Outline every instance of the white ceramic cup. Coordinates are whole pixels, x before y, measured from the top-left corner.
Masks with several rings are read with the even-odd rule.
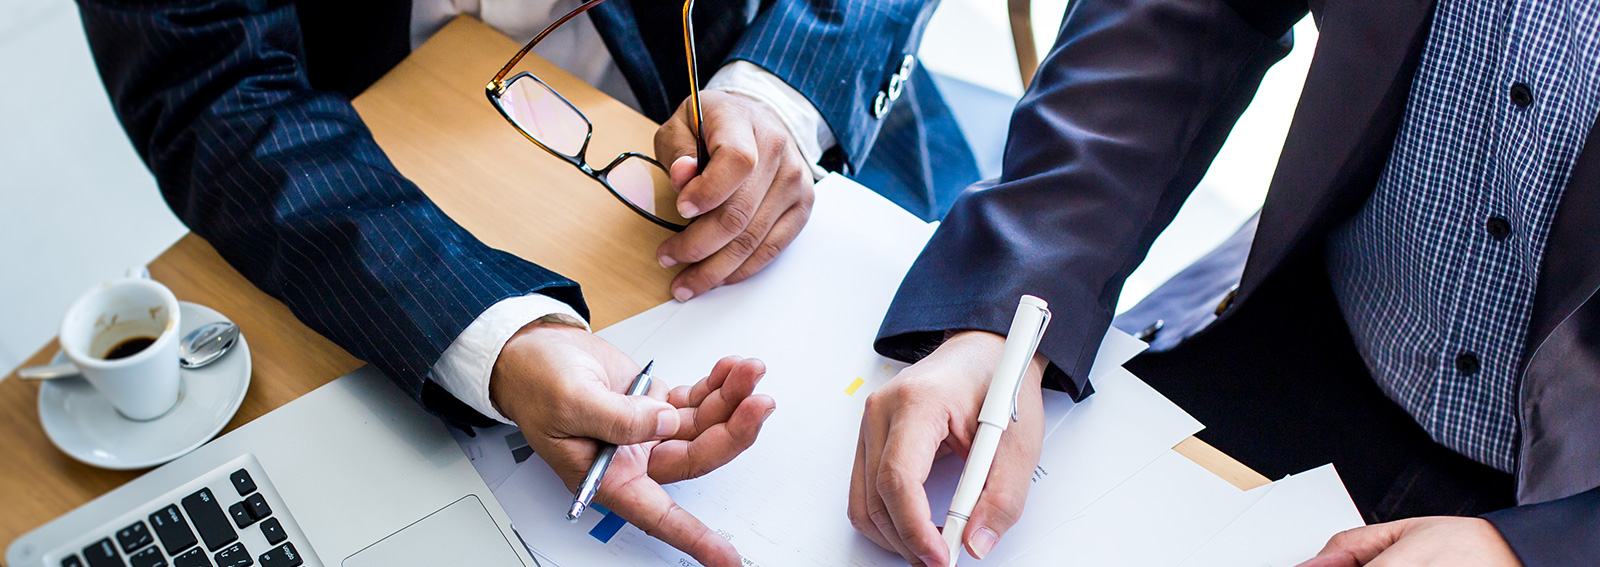
[[[150,279],[147,271],[141,266],[129,270],[128,276],[97,285],[74,302],[68,309],[61,325],[59,339],[62,349],[83,375],[123,416],[136,421],[147,421],[165,415],[179,399],[180,381],[178,352],[180,317],[178,301],[168,288]],[[107,360],[108,352],[130,340],[141,337],[154,338],[153,342],[128,357]]]

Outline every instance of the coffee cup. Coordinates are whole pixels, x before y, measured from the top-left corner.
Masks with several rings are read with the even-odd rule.
[[[81,371],[85,379],[112,403],[119,413],[131,420],[148,421],[166,414],[178,401],[180,389],[178,348],[180,327],[180,313],[177,299],[169,289],[150,278],[144,267],[135,267],[124,277],[97,285],[79,298],[68,308],[61,325],[59,339],[63,352]]]

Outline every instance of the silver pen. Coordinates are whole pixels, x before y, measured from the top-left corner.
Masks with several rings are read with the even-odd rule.
[[[584,480],[579,486],[567,515],[568,522],[576,522],[593,500],[612,461],[617,450],[617,445],[602,442],[598,457],[591,465]],[[626,395],[632,396],[645,394],[650,388],[652,377],[650,373],[653,363],[652,359],[641,371],[634,380]]]

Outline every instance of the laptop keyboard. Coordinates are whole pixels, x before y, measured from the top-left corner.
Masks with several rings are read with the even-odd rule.
[[[110,525],[107,533],[85,535],[88,542],[71,546],[59,555],[60,567],[301,567],[309,564],[301,551],[308,548],[301,533],[254,459],[244,456],[187,484],[168,499],[155,501],[145,510],[134,511]],[[321,563],[311,559],[309,565],[316,567]]]

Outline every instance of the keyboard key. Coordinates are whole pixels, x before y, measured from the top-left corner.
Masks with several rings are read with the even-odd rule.
[[[272,510],[261,494],[257,493],[250,496],[244,501],[248,508],[251,516],[256,520],[264,519],[272,514]]]
[[[153,537],[145,523],[141,521],[117,531],[116,537],[124,553],[131,553],[153,542]]]
[[[266,540],[272,545],[276,545],[283,542],[287,536],[277,518],[269,518],[261,523],[261,530]]]
[[[182,499],[182,505],[208,549],[214,551],[230,543],[237,541],[237,534],[209,488],[205,488]]]
[[[216,567],[248,567],[254,564],[254,563],[247,549],[241,543],[234,543],[234,544],[222,550],[215,555]]]
[[[240,497],[244,497],[256,491],[257,487],[246,469],[239,469],[230,475],[230,479],[233,485],[236,489]]]
[[[89,567],[126,567],[110,538],[105,538],[85,548],[83,554]]]
[[[75,555],[64,558],[61,562],[61,567],[84,567],[83,561]]]
[[[303,564],[303,559],[291,543],[286,543],[276,548],[272,549],[261,555],[259,559],[261,567],[298,567]]]
[[[150,523],[168,555],[176,556],[182,551],[196,545],[197,541],[196,537],[176,505],[170,505],[149,516]]]
[[[152,546],[129,556],[129,563],[131,567],[167,567],[167,563],[165,557],[158,548]]]
[[[244,529],[255,523],[256,519],[249,512],[245,501],[241,501],[230,506],[228,512],[234,523],[240,529]]]
[[[212,567],[209,559],[204,551],[198,547],[194,547],[187,552],[176,557],[173,562],[174,567]]]

